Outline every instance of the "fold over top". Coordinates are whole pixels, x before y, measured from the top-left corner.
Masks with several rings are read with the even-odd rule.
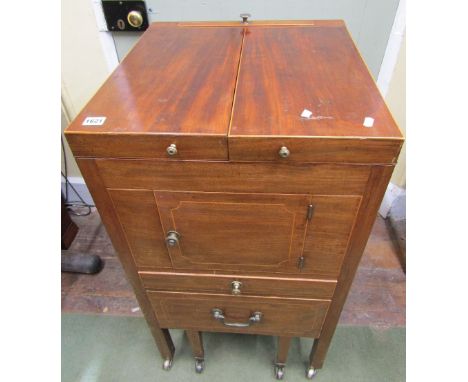
[[[311,25],[250,27],[246,29],[231,129],[229,135],[268,136],[401,138],[401,134],[352,40],[344,24],[340,23],[328,27]],[[364,126],[365,118],[372,126],[368,127]],[[305,117],[301,115],[304,110],[308,111]]]
[[[78,116],[66,132],[113,133],[139,133],[219,135],[226,136],[230,118],[242,39],[243,28],[224,28],[182,27],[174,23],[154,23],[143,35],[138,42]],[[82,126],[85,117],[106,116],[105,124],[99,126]]]
[[[330,162],[365,163],[395,163],[403,140],[401,134],[342,21],[309,21],[253,22],[247,25],[232,23],[154,23],[67,129],[65,134],[76,157],[144,158],[202,160]],[[285,145],[291,155],[286,159],[278,155],[278,150]],[[106,117],[97,124],[83,122],[90,117]],[[169,155],[168,146],[177,146],[177,155]]]

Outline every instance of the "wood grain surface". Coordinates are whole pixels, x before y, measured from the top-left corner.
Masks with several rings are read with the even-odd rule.
[[[322,138],[314,137],[285,137],[273,136],[269,137],[247,136],[229,136],[229,156],[231,161],[274,161],[278,163],[318,163],[322,162],[331,163],[378,164],[396,163],[403,143],[398,140],[367,138],[346,138],[340,139],[333,137]],[[289,157],[284,158],[279,155],[279,149],[284,146],[290,151]]]
[[[352,235],[361,201],[361,197],[357,196],[334,196],[312,195],[311,202],[314,207],[314,213],[313,217],[309,223],[305,242],[303,255],[305,260],[304,267],[300,273],[336,279],[340,272],[343,261],[348,249],[350,237]]]
[[[310,356],[310,366],[314,368],[320,368],[322,367],[342,310],[351,286],[356,271],[360,261],[379,207],[381,203],[394,168],[389,167],[374,166],[368,182],[367,189],[359,210],[356,227],[350,240],[349,249],[338,278],[338,284],[328,312],[323,327],[319,340],[314,341]]]
[[[401,148],[402,136],[349,34],[341,20],[323,21],[261,22],[245,26],[228,23],[154,23],[129,54],[66,130],[67,139],[76,157],[88,157],[228,160],[242,161],[259,160],[280,160],[277,153],[280,146],[286,144],[293,147],[290,161],[309,162],[381,163],[395,163]],[[102,116],[107,118],[103,126],[83,126],[82,122],[89,116]],[[166,149],[170,144],[177,144],[178,154],[172,158],[167,155]],[[313,112],[311,119],[299,116],[304,108]],[[363,127],[365,117],[374,118],[373,127]],[[347,139],[337,143],[334,138]],[[309,139],[323,136],[324,140]]]
[[[194,358],[197,359],[203,359],[204,357],[204,351],[202,333],[198,331],[188,330],[185,331],[188,340],[192,349],[192,353]]]
[[[361,200],[361,196],[339,196],[287,194],[259,194],[155,191],[141,190],[120,190],[110,189],[109,193],[139,270],[170,268],[177,270],[221,270],[301,274],[313,277],[336,279],[340,271]],[[179,243],[172,247],[165,245],[164,240],[168,231],[176,231],[180,234]],[[313,205],[313,215],[307,220],[308,205]],[[301,256],[304,261],[303,266],[298,268],[298,261]]]
[[[176,25],[160,27],[154,25],[140,38],[137,44],[68,128],[66,132],[109,133],[194,134],[226,136],[226,132],[229,122],[242,38],[242,28],[183,28]],[[88,116],[107,116],[106,122],[101,126],[82,126],[82,122]]]
[[[146,267],[165,268],[172,268],[172,264],[164,241],[165,234],[162,228],[154,196],[152,191],[138,190],[108,190],[109,194],[130,248],[135,262],[139,270]]]
[[[155,196],[164,232],[177,231],[180,235],[179,244],[168,248],[175,269],[204,269],[253,270],[298,271],[296,264],[303,251],[304,239],[307,228],[307,209],[311,198],[307,195],[217,193],[179,192],[170,192],[156,191]]]
[[[330,195],[362,195],[365,189],[370,172],[371,166],[357,165],[328,164],[274,163],[259,162],[245,163],[223,162],[127,160],[97,159],[96,165],[107,188],[186,191],[225,192],[256,193],[282,193],[287,194],[300,193]]]
[[[217,294],[232,294],[232,281],[240,281],[242,284],[240,289],[241,295],[254,296],[268,296],[317,299],[330,299],[333,295],[336,284],[336,280],[318,280],[303,278],[287,278],[279,276],[271,277],[250,276],[245,274],[206,274],[171,272],[154,272],[144,271],[139,273],[142,281],[145,288],[150,290],[206,293]]]
[[[316,337],[319,333],[330,302],[326,300],[315,300],[238,296],[227,296],[189,293],[147,291],[147,293],[162,327],[188,329],[203,331],[230,332],[235,333],[277,335],[281,333],[285,335],[311,337]],[[254,312],[259,311],[263,314],[262,321],[245,328],[234,328],[225,326],[212,317],[212,308],[222,309],[226,317],[226,322],[236,322],[245,323]]]
[[[277,27],[247,28],[244,42],[230,136],[246,136],[359,137],[376,137],[401,139],[401,134],[350,36],[345,27],[341,25],[336,27],[319,28],[313,27]],[[374,124],[372,128],[363,127],[364,117],[374,117]],[[310,119],[300,117],[305,108],[313,113]]]
[[[226,136],[214,135],[185,135],[183,136],[175,134],[143,134],[139,133],[131,134],[112,134],[108,133],[100,134],[67,132],[67,140],[72,148],[73,152],[76,157],[80,157],[129,158],[145,158],[164,159],[172,161],[187,160],[228,160],[228,145]],[[169,156],[166,150],[171,144],[175,144],[177,149],[177,154],[173,156]]]
[[[286,364],[288,354],[292,337],[280,336],[279,335],[278,340],[277,355],[275,363],[279,365],[282,365]]]

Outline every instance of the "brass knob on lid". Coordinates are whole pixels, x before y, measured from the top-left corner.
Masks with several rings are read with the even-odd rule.
[[[143,23],[143,17],[140,11],[133,10],[132,11],[128,13],[127,18],[128,23],[133,27],[136,28],[140,27]]]
[[[242,19],[242,24],[248,24],[248,18],[251,17],[251,14],[247,13],[243,13],[239,15]]]
[[[241,294],[241,292],[242,282],[238,281],[233,281],[231,284],[231,292],[233,295],[237,295]]]
[[[177,154],[178,152],[177,148],[175,144],[170,144],[172,145],[168,146],[166,150],[168,155],[173,156]]]
[[[285,158],[289,157],[290,153],[289,149],[285,146],[282,146],[279,151],[278,153],[280,157]]]

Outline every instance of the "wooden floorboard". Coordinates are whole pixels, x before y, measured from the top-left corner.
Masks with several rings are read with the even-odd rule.
[[[398,249],[383,219],[378,217],[375,223],[352,287],[340,319],[340,325],[350,325],[382,327],[405,326],[405,276],[398,259]],[[70,250],[99,255],[105,262],[104,268],[98,275],[81,275],[69,273],[62,273],[62,311],[70,313],[88,313],[114,315],[141,316],[137,301],[127,280],[97,211],[94,210],[91,215],[84,217],[72,217],[79,228],[78,234],[71,246]]]

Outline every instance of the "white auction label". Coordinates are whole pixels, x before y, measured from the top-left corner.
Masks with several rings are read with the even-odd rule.
[[[364,127],[369,127],[367,128],[373,127],[374,122],[374,118],[370,117],[365,117],[363,124]]]
[[[106,119],[106,117],[88,117],[83,121],[82,125],[85,126],[99,126],[103,125]]]
[[[302,113],[301,112],[301,117],[305,118],[310,119],[313,113],[309,110],[308,109],[304,109]]]

